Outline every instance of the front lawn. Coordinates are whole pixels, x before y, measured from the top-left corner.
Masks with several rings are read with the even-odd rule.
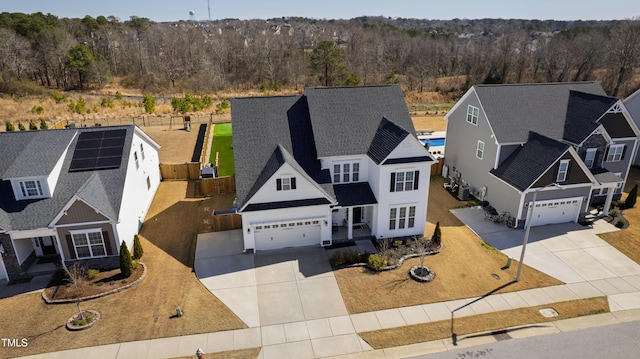
[[[216,156],[218,156],[218,176],[221,177],[230,176],[234,175],[234,160],[232,142],[232,123],[225,123],[223,124],[215,124],[214,128],[210,159],[210,163],[216,164]]]
[[[443,179],[435,176],[432,180],[429,201],[426,236],[430,237],[435,227],[435,222],[440,221],[443,249],[440,254],[426,257],[424,263],[436,273],[434,281],[427,283],[419,283],[409,278],[408,271],[414,265],[419,264],[419,258],[407,260],[399,269],[376,273],[363,267],[349,268],[334,271],[339,286],[348,311],[352,314],[408,306],[431,303],[481,296],[514,280],[518,263],[514,260],[510,268],[505,270],[500,269],[506,264],[507,258],[504,254],[488,246],[467,227],[448,211],[463,204],[442,188]],[[501,289],[499,293],[563,284],[562,282],[532,268],[524,265],[521,281]]]

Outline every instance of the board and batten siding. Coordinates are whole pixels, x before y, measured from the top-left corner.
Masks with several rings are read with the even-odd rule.
[[[109,219],[104,216],[88,205],[82,201],[76,200],[67,210],[62,216],[56,223],[56,225],[61,225],[81,223],[91,222],[108,221]]]

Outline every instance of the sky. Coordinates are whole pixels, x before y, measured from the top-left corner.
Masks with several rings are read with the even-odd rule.
[[[447,20],[455,18],[466,19],[495,18],[575,20],[602,20],[640,18],[640,0],[535,0],[531,1],[511,0],[324,0],[317,1],[291,0],[237,0],[233,1],[213,0],[107,0],[103,1],[87,0],[0,0],[0,12],[50,13],[59,17],[80,18],[89,15],[93,17],[113,15],[122,21],[127,20],[132,16],[145,17],[157,22],[190,20],[189,12],[193,11],[195,20],[208,20],[208,3],[212,20],[228,18],[251,19],[263,19],[287,16],[297,16],[320,19],[348,19],[361,16],[376,16]]]

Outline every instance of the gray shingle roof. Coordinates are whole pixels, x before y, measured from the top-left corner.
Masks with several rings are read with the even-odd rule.
[[[49,136],[55,139],[73,137],[63,162],[61,171],[52,198],[16,201],[11,190],[10,181],[0,181],[0,227],[13,230],[24,230],[47,227],[75,195],[90,205],[101,211],[112,220],[118,220],[128,161],[135,125],[106,127],[39,131],[31,135],[43,141],[29,141],[29,150],[33,150],[43,153],[48,151],[47,145],[52,142]],[[91,171],[69,172],[69,168],[79,133],[85,131],[100,131],[109,130],[115,128],[126,129],[126,137],[124,147],[122,164],[119,168]],[[0,157],[0,168],[8,162],[13,163],[21,154],[13,151],[14,157]],[[5,139],[9,138],[10,143],[13,133],[0,133],[0,146],[6,145]],[[58,160],[52,156],[45,156],[51,161]],[[30,163],[24,163],[27,167]]]
[[[416,136],[400,87],[395,86],[383,86],[315,88],[306,89],[304,95],[240,98],[232,99],[233,142],[238,205],[241,209],[251,197],[281,165],[287,153],[292,157],[291,163],[299,165],[301,173],[305,173],[335,202],[335,195],[329,172],[321,169],[319,157],[353,154],[367,154],[381,125],[385,134],[398,136],[403,139],[409,133]],[[385,145],[373,146],[384,158],[397,144],[390,149]]]
[[[0,142],[0,151],[3,155],[0,161],[0,178],[5,179],[36,176],[46,176],[50,174],[60,157],[68,147],[71,141],[76,134],[74,131],[20,131],[18,132],[9,132],[5,134]]]
[[[313,132],[319,157],[361,154],[367,153],[381,121],[385,117],[415,136],[415,130],[405,103],[401,88],[397,85],[344,87],[311,88],[305,89],[305,94],[308,100],[309,112],[313,125]]]
[[[563,139],[575,144],[579,144],[586,138],[599,126],[598,119],[618,101],[616,98],[585,93],[582,92],[570,91],[568,102],[566,118]]]
[[[496,169],[493,169],[489,172],[521,191],[528,188],[554,163],[572,146],[565,143],[560,142],[533,132],[530,132],[527,142],[515,151]]]
[[[595,178],[600,184],[609,183],[622,182],[623,180],[621,177],[603,168],[595,168],[591,170],[591,172]]]
[[[509,85],[476,85],[474,88],[491,125],[496,138],[499,143],[524,143],[527,139],[530,131],[542,134],[553,139],[560,140],[564,138],[570,91],[576,91],[606,97],[606,94],[598,82],[580,82],[578,83],[521,84]],[[576,128],[572,117],[572,124],[569,128],[569,137],[575,137],[571,131]]]

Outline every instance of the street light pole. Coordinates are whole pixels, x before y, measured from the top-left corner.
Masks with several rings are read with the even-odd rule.
[[[528,209],[527,217],[526,222],[526,227],[521,254],[516,275],[515,281],[519,283],[521,274],[525,252],[529,237],[531,227],[532,217],[538,192],[541,190],[550,186],[554,186],[563,189],[559,184],[554,182],[554,183],[548,185],[534,190],[534,194],[530,205]]]

